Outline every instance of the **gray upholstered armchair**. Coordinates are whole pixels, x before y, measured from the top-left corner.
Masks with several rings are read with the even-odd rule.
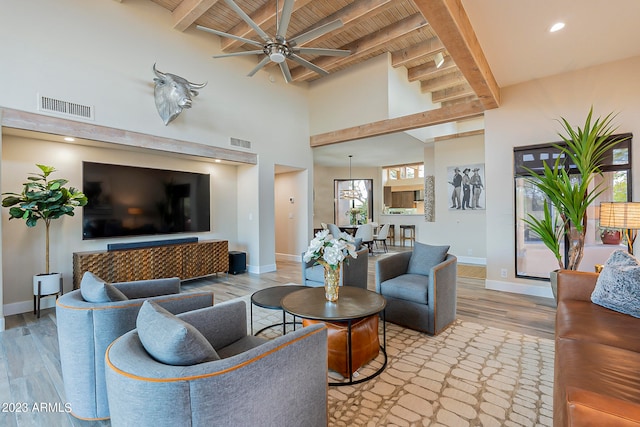
[[[150,319],[138,320],[139,327],[116,340],[107,351],[105,360],[107,388],[111,410],[111,421],[114,426],[232,426],[327,426],[327,330],[323,324],[302,328],[272,340],[247,335],[246,304],[242,301],[231,301],[218,304],[212,307],[181,314],[176,317],[196,329],[199,340],[213,347],[215,358],[209,357],[181,366],[158,362],[146,350],[157,356],[172,349],[148,348],[150,336],[144,325]],[[183,351],[190,356],[195,351]]]
[[[367,289],[368,271],[368,248],[364,247],[357,251],[357,258],[347,257],[343,263],[341,270],[341,285],[352,286]],[[301,264],[302,272],[302,285],[315,287],[324,286],[324,270],[323,266],[318,264],[314,265],[314,261],[304,262],[304,259]]]
[[[456,319],[457,257],[447,253],[449,246],[431,246],[416,242],[413,252],[402,252],[378,260],[376,264],[376,291],[385,297],[387,301],[385,312],[386,320],[412,329],[436,335],[450,325]]]
[[[154,300],[173,313],[183,312],[213,305],[214,301],[213,292],[198,292],[180,293],[180,280],[176,278],[117,283],[104,286],[93,283],[93,291],[83,293],[88,298],[98,296],[108,300],[110,296],[111,302],[90,302],[83,298],[82,288],[63,295],[57,300],[56,313],[61,366],[66,396],[66,401],[70,403],[72,414],[80,419],[102,419],[110,417],[104,375],[104,357],[106,349],[114,339],[135,328],[136,317],[142,303],[147,299]],[[88,278],[91,273],[84,273]]]

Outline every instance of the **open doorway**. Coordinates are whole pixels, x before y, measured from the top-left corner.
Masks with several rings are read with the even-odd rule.
[[[276,260],[300,261],[302,252],[306,250],[309,238],[308,231],[311,227],[309,191],[309,170],[280,165],[275,165],[274,188],[274,224]]]

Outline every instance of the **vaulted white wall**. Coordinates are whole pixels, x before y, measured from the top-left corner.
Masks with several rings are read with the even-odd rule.
[[[37,113],[37,94],[95,107],[95,125],[228,148],[230,136],[252,141],[251,151],[258,155],[258,165],[239,166],[228,187],[237,190],[238,197],[216,199],[234,220],[225,233],[232,245],[248,252],[248,269],[256,273],[275,269],[274,205],[274,166],[276,162],[309,171],[314,167],[309,143],[309,119],[306,85],[286,85],[279,73],[273,73],[273,84],[267,70],[249,78],[245,76],[257,63],[256,58],[211,59],[220,50],[218,37],[191,28],[182,33],[174,30],[170,12],[150,2],[84,2],[76,0],[35,0],[27,2],[3,2],[0,18],[0,56],[0,81],[4,82],[0,97],[0,107]],[[173,122],[165,127],[154,105],[152,67],[155,62],[161,71],[176,74],[198,83],[208,81],[207,85],[193,101],[193,108],[185,111]],[[9,168],[16,177],[26,177],[33,163],[16,163],[3,159],[2,169]],[[4,289],[30,280],[31,271],[24,271],[17,277],[3,269]],[[2,252],[4,265],[15,265],[20,255],[4,245]],[[113,162],[123,163],[132,157],[114,152],[110,157]],[[19,227],[20,239],[38,239],[25,227]],[[2,181],[0,185],[2,191],[15,191],[15,183]],[[65,167],[65,174],[78,177],[78,169]],[[81,235],[77,223],[69,232]],[[65,257],[62,261],[69,268],[72,259]],[[35,263],[43,257],[34,252]],[[311,183],[307,183],[307,194],[311,194]],[[5,222],[8,214],[2,211],[2,217]]]
[[[640,72],[640,56],[591,68],[516,85],[502,89],[502,107],[485,112],[486,129],[485,133],[487,200],[487,235],[491,236],[487,241],[487,285],[493,288],[551,296],[549,283],[515,278],[514,213],[513,147],[557,141],[561,126],[556,120],[563,116],[574,126],[583,124],[590,107],[594,107],[594,116],[603,116],[611,112],[618,112],[616,123],[620,132],[632,132],[634,136],[632,155],[634,201],[640,196],[640,180],[637,170],[639,155],[637,147],[640,130],[640,82],[637,77]],[[581,265],[581,269],[592,271],[594,266],[586,262]],[[502,268],[508,271],[507,279],[499,277]]]

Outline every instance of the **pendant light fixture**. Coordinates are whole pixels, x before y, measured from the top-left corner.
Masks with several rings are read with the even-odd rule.
[[[342,190],[340,192],[340,198],[348,200],[355,200],[359,199],[359,192],[354,187],[354,182],[352,178],[351,170],[352,164],[352,155],[349,155],[349,173],[350,189]]]

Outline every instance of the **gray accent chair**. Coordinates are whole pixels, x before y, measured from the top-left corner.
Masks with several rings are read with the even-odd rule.
[[[335,237],[338,237],[341,233],[341,232],[339,228],[336,224],[331,223],[327,223],[327,228],[331,234]]]
[[[367,289],[368,273],[368,248],[364,247],[357,251],[357,258],[347,257],[343,263],[341,270],[341,280],[340,285],[351,286]],[[317,287],[324,286],[324,270],[323,266],[318,264],[314,265],[314,261],[304,262],[304,259],[301,264],[302,278],[302,284],[306,286]]]
[[[448,253],[443,260],[425,268],[429,275],[409,273],[409,267],[413,252],[401,252],[378,260],[376,264],[376,291],[385,297],[387,302],[385,310],[386,320],[408,328],[436,335],[448,327],[456,319],[457,280],[457,257]]]
[[[59,297],[56,304],[56,314],[61,366],[66,398],[66,402],[70,403],[72,414],[79,419],[104,419],[110,416],[104,372],[104,357],[106,349],[114,339],[135,328],[137,315],[142,303],[147,299],[153,300],[172,313],[179,313],[213,305],[214,297],[212,292],[196,292],[180,293],[180,278],[169,278],[116,283],[111,284],[124,294],[129,300],[101,303],[92,303],[84,300],[79,289],[70,292]]]
[[[221,359],[185,366],[173,366],[158,362],[147,353],[141,342],[136,329],[119,338],[108,348],[105,359],[107,388],[111,410],[112,426],[151,426],[156,427],[193,426],[327,426],[327,329],[321,324],[302,328],[271,340],[247,335],[246,304],[242,301],[232,301],[178,315],[180,319],[194,326],[212,345]]]

